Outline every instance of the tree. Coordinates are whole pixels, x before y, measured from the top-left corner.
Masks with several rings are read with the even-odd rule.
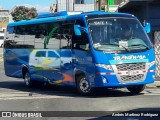
[[[28,19],[26,20],[31,19],[32,19],[36,17],[38,14],[36,8],[32,7],[30,8],[23,6],[19,6],[15,8],[14,11],[11,12],[11,14],[13,18],[14,21],[24,20]]]

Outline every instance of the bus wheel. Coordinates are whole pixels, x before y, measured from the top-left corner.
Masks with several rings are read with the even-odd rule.
[[[81,75],[77,77],[77,89],[80,94],[86,95],[90,95],[93,91],[89,83],[86,79],[85,75]]]
[[[144,90],[146,86],[147,85],[135,85],[137,86],[127,87],[127,89],[133,94],[138,94]]]
[[[27,87],[31,87],[32,85],[31,76],[30,78],[30,74],[27,70],[24,75],[24,82]]]

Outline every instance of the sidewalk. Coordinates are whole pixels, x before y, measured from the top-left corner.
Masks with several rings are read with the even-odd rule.
[[[155,82],[151,84],[147,84],[147,86],[145,87],[150,88],[160,88],[160,79],[159,77],[156,81],[155,79]]]

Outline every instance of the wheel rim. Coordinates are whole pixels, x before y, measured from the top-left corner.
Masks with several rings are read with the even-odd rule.
[[[79,85],[80,89],[83,93],[88,93],[90,91],[90,87],[88,81],[87,82],[86,78],[82,78],[80,81]]]
[[[29,73],[26,73],[25,76],[24,80],[26,85],[28,86],[30,83],[30,78]]]

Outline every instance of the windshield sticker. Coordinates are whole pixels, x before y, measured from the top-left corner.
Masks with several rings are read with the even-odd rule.
[[[128,41],[119,41],[119,47],[121,48],[125,48],[123,47],[128,48]]]

